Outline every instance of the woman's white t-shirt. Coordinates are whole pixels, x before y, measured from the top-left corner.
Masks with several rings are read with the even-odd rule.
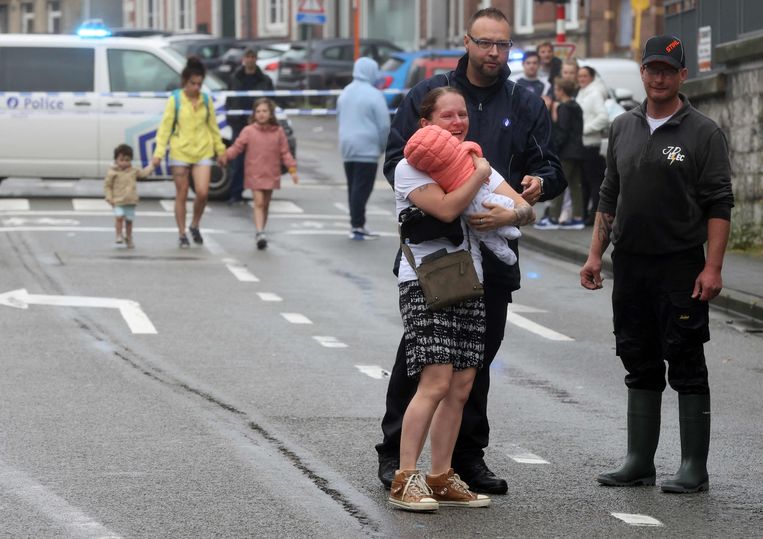
[[[415,168],[408,163],[406,159],[402,159],[396,167],[394,184],[395,192],[396,215],[399,216],[404,209],[413,206],[408,197],[411,192],[423,185],[437,183],[425,173]],[[417,266],[421,263],[423,257],[444,248],[449,252],[467,249],[467,239],[468,227],[462,216],[461,224],[464,235],[464,240],[461,244],[456,246],[449,240],[445,238],[440,238],[416,244],[409,244]],[[482,259],[478,240],[471,234],[471,252],[475,269],[480,281],[483,282]],[[417,275],[403,254],[400,263],[398,277],[398,283],[417,280]],[[498,172],[491,168],[489,190],[493,193],[504,180]]]

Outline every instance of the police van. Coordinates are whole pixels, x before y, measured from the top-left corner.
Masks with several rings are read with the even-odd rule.
[[[167,101],[167,92],[180,87],[180,75],[187,59],[160,38],[126,38],[118,37],[86,38],[74,35],[24,35],[0,34],[0,181],[6,177],[67,178],[103,178],[113,161],[113,148],[125,142],[134,148],[135,165],[146,166],[152,157],[157,129]],[[224,98],[213,93],[227,89],[220,80],[209,73],[204,82],[204,90],[212,95],[224,140],[232,133],[225,120]],[[228,180],[224,171],[215,165],[209,196],[219,198],[228,192]],[[169,178],[166,160],[157,174],[158,178]]]

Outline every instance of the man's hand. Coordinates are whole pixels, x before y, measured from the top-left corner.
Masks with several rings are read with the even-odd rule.
[[[512,209],[508,209],[499,204],[487,202],[483,202],[483,205],[488,211],[484,213],[474,213],[469,218],[469,223],[475,230],[483,232],[494,230],[502,226],[513,225],[516,218],[516,212]]]
[[[521,195],[531,206],[538,202],[541,196],[541,180],[538,176],[525,175],[521,182],[523,188]]]
[[[716,297],[721,291],[723,286],[721,274],[720,270],[714,268],[710,268],[706,266],[696,279],[694,289],[692,293],[692,298],[702,301],[709,301]]]
[[[580,284],[585,288],[591,290],[597,290],[603,288],[601,273],[601,258],[592,257],[590,255],[580,271]]]

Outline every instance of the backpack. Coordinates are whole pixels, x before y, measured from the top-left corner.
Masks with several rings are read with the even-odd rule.
[[[180,105],[180,95],[181,89],[176,89],[172,92],[175,102],[175,111],[172,129],[170,135],[171,136],[175,132],[178,120],[179,109]],[[206,112],[206,121],[209,122],[209,97],[207,93],[201,92]]]

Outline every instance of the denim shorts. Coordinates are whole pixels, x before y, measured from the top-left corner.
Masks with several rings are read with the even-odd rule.
[[[133,205],[114,205],[114,215],[117,217],[124,217],[128,221],[134,221],[136,205],[132,204]]]
[[[173,159],[170,159],[169,164],[172,167],[176,166],[181,167],[185,167],[189,168],[195,165],[204,165],[211,166],[215,164],[215,160],[212,158],[204,158],[194,163],[191,163]]]

